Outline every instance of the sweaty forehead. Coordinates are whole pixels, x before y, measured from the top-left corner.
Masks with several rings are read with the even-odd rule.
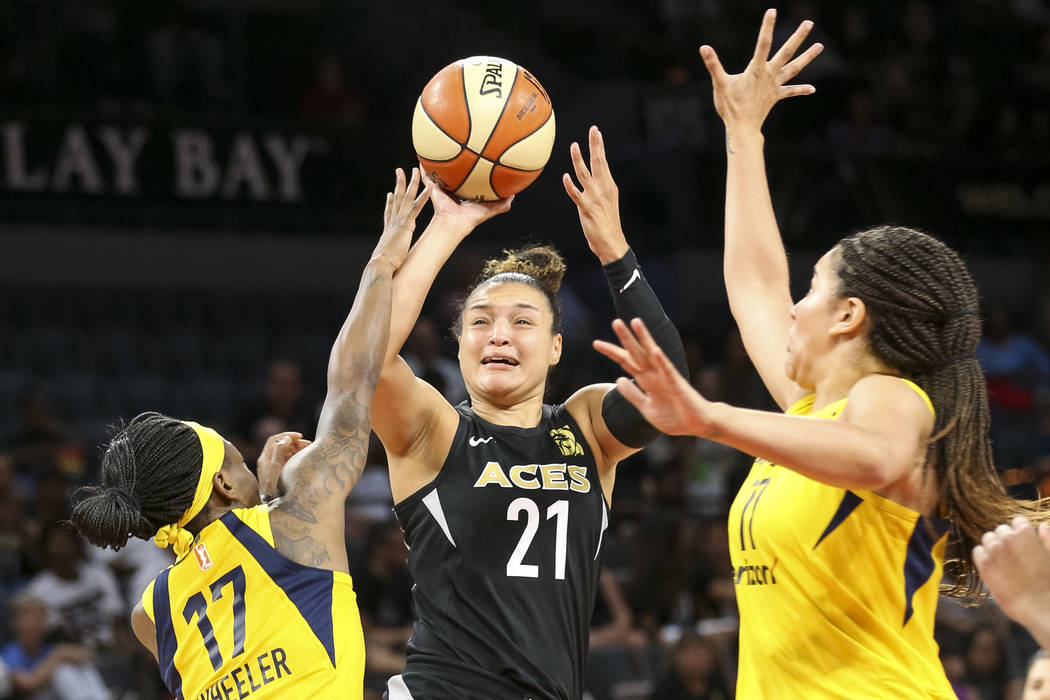
[[[529,285],[520,283],[499,283],[488,285],[483,285],[473,292],[465,305],[466,310],[485,306],[497,308],[518,308],[524,305],[531,306],[542,311],[549,311],[549,305],[543,292]]]

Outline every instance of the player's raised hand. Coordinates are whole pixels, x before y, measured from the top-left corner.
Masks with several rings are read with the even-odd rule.
[[[707,44],[700,47],[700,54],[712,79],[716,109],[728,128],[738,126],[759,129],[773,106],[783,98],[812,94],[816,89],[810,84],[791,85],[787,84],[824,49],[821,43],[813,44],[798,56],[794,56],[814,25],[810,20],[804,21],[771,58],[770,54],[776,15],[776,9],[769,9],[764,15],[753,56],[743,73],[727,74],[713,48]]]
[[[427,201],[431,187],[429,183],[418,193],[421,177],[419,168],[413,168],[410,181],[406,182],[406,175],[400,167],[395,172],[395,189],[387,194],[384,216],[384,228],[371,259],[386,258],[396,271],[404,261],[410,247],[416,219]]]
[[[294,431],[287,431],[272,435],[267,439],[256,463],[256,473],[261,494],[267,497],[274,497],[277,493],[277,488],[281,471],[290,458],[295,454],[310,445],[311,441],[304,438],[301,433]]]
[[[589,166],[584,160],[579,144],[574,141],[570,147],[570,154],[576,176],[580,184],[578,189],[568,173],[563,174],[562,179],[565,190],[577,207],[584,234],[591,250],[603,264],[621,259],[629,249],[621,226],[618,199],[618,189],[612,177],[606,156],[602,134],[595,125],[589,128]]]
[[[641,319],[636,318],[631,321],[630,329],[620,318],[615,320],[612,327],[622,345],[599,340],[593,342],[594,348],[616,362],[635,379],[635,384],[622,377],[617,380],[617,387],[623,396],[631,402],[654,427],[665,433],[675,435],[703,435],[708,425],[707,410],[710,403],[699,394],[677,370],[654,340]]]
[[[430,187],[430,199],[434,208],[434,216],[466,229],[464,233],[469,234],[472,230],[483,222],[497,215],[509,211],[515,195],[499,200],[487,201],[458,200],[432,182],[424,173],[423,177]]]
[[[1041,526],[1039,535],[1026,518],[1018,516],[1010,522],[984,534],[979,545],[973,549],[973,560],[984,583],[1005,613],[1022,624],[1029,625],[1034,617],[1050,609],[1050,555],[1042,539],[1047,535],[1045,526]]]

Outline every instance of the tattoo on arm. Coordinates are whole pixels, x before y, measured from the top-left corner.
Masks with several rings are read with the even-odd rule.
[[[729,154],[733,154],[735,153],[732,147],[731,142],[731,137],[727,132],[725,142],[726,140],[726,149]]]
[[[370,433],[369,410],[370,394],[367,387],[339,396],[329,415],[321,419],[327,429],[304,458],[287,475],[286,495],[282,496],[271,515],[276,550],[301,564],[328,568],[334,564],[331,549],[335,542],[342,543],[342,518],[330,519],[325,515],[342,509],[345,499],[363,471],[366,460]],[[338,532],[330,532],[336,524]]]

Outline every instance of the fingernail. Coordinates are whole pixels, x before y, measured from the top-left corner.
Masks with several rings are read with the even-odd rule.
[[[767,11],[772,17],[776,17],[777,13],[777,12],[776,8],[771,8]]]

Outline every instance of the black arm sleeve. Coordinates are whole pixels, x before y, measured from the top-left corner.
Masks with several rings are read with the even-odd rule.
[[[603,270],[612,295],[617,317],[627,322],[636,317],[642,319],[656,342],[681,374],[688,379],[688,369],[683,345],[677,329],[666,315],[659,301],[641,271],[633,251],[629,249],[625,256],[619,260],[604,265]],[[611,434],[622,443],[630,447],[642,448],[661,435],[615,387],[603,399],[602,416]]]

